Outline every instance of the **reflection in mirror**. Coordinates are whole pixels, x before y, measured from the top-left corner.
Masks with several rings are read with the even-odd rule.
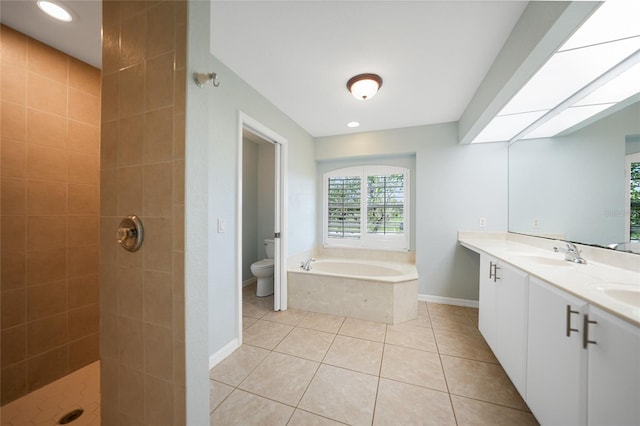
[[[640,213],[637,209],[631,217],[633,203],[640,210],[640,179],[632,184],[626,165],[629,155],[640,152],[640,101],[630,106],[565,136],[517,141],[509,147],[509,231],[625,250],[636,250],[640,243],[630,241],[633,232],[637,241]]]

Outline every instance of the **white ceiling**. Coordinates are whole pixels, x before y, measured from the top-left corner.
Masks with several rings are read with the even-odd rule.
[[[526,6],[527,1],[212,1],[212,53],[272,103],[315,137],[322,136],[457,121],[463,112]],[[7,25],[98,67],[101,62],[100,34],[101,0],[57,0],[72,11],[76,19],[71,25],[59,23],[40,13],[33,0],[1,0],[0,20]],[[346,91],[346,80],[362,72],[377,72],[385,81],[377,96],[365,102],[356,100]],[[362,124],[358,129],[348,129],[345,123],[356,120]]]

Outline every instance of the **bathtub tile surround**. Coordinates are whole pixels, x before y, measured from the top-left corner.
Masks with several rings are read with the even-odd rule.
[[[1,401],[3,405],[99,359],[98,314],[99,163],[100,145],[99,129],[100,113],[100,70],[2,25],[0,30],[1,52],[1,133],[0,137],[1,177],[1,299]]]
[[[103,61],[101,211],[101,310],[102,424],[185,424],[184,286],[184,186],[185,154],[186,28],[187,2],[181,1],[145,2],[103,1]],[[145,228],[145,240],[139,252],[127,252],[117,245],[114,234],[122,217],[131,214],[139,215]]]
[[[454,332],[423,322],[419,325],[394,325],[303,311],[296,311],[299,320],[272,350],[254,346],[246,341],[238,350],[210,371],[211,424],[268,424],[272,425],[345,424],[449,424],[453,425],[506,424],[537,425],[536,421],[495,359],[479,360],[477,354],[491,351],[477,330],[477,309],[418,302],[418,311],[429,319],[432,314],[452,320],[439,322],[444,325],[455,324],[463,331]],[[252,310],[257,317],[245,317],[253,321],[247,330],[259,325],[261,332],[269,333],[269,325],[278,331],[283,324],[276,321],[281,313]],[[451,348],[441,348],[437,336],[443,332],[466,341],[452,354]],[[284,343],[292,334],[306,350],[297,354],[283,353]],[[394,330],[401,330],[400,335],[418,337],[424,335],[432,345],[417,349],[410,339],[399,339]],[[249,288],[243,301],[243,308],[262,301],[255,298],[255,288]],[[283,390],[281,377],[291,377],[293,385]],[[315,332],[330,335],[329,344],[317,338]],[[339,325],[328,330],[320,318]]]

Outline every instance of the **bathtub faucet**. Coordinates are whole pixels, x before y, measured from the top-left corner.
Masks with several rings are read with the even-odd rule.
[[[301,262],[300,266],[303,270],[308,271],[312,270],[311,269],[311,262],[315,261],[315,259],[314,258],[310,258],[305,261]]]

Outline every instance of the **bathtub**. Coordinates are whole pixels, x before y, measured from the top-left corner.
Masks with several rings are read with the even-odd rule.
[[[297,265],[288,270],[288,306],[292,308],[393,324],[415,319],[417,315],[418,275],[414,263],[372,261],[353,259],[321,258],[311,264],[311,271],[305,271]]]

